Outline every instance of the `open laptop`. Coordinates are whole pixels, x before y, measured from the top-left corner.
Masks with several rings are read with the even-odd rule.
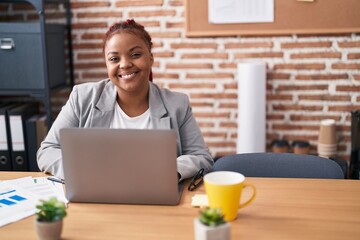
[[[81,128],[66,128],[60,130],[60,137],[65,181],[66,197],[71,202],[104,203],[140,204],[163,205],[178,205],[181,196],[182,184],[178,184],[176,144],[176,134],[174,130],[159,130],[149,129],[145,130],[125,129]]]

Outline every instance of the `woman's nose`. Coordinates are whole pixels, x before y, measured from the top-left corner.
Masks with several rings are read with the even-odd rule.
[[[132,66],[132,64],[131,59],[127,58],[121,58],[120,64],[120,68],[128,68]]]

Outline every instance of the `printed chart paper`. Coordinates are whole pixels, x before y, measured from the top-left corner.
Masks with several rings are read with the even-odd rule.
[[[4,183],[0,183],[0,226],[2,226],[29,216],[36,213],[36,209],[35,207],[38,200],[38,197],[30,192],[23,189],[17,186]]]
[[[274,0],[208,0],[208,4],[209,22],[214,24],[249,23],[274,22]]]
[[[0,181],[0,227],[27,217],[36,213],[36,206],[40,200],[47,200],[52,197],[56,197],[61,201],[68,203],[68,201],[65,196],[64,190],[62,184],[47,180],[47,177],[40,177],[34,178],[30,176],[16,179]]]

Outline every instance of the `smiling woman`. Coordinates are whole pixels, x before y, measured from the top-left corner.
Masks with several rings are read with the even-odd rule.
[[[106,33],[104,39],[103,51],[109,78],[93,83],[86,83],[75,86],[66,104],[53,124],[46,138],[42,143],[38,152],[38,165],[41,170],[52,174],[63,179],[62,159],[59,133],[61,128],[90,128],[94,127],[136,129],[173,129],[176,133],[177,159],[177,167],[180,180],[194,176],[200,169],[204,168],[205,173],[211,171],[213,160],[205,143],[197,123],[192,113],[188,97],[184,94],[173,92],[167,89],[161,89],[152,82],[152,67],[154,60],[151,52],[152,44],[150,36],[143,26],[132,20],[126,21],[117,23],[111,26]]]

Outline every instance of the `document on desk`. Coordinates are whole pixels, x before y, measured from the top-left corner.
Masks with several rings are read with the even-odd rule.
[[[39,198],[34,194],[20,187],[6,183],[1,182],[0,185],[0,226],[3,226],[9,223],[14,222],[21,219],[29,216],[35,214],[36,210],[35,206]]]
[[[36,206],[39,202],[39,200],[46,200],[52,197],[56,197],[61,201],[68,203],[68,201],[65,196],[64,190],[62,184],[47,180],[47,177],[39,177],[35,178],[31,177],[25,177],[16,179],[1,181],[0,184],[0,227],[10,223],[27,217],[36,213]]]

